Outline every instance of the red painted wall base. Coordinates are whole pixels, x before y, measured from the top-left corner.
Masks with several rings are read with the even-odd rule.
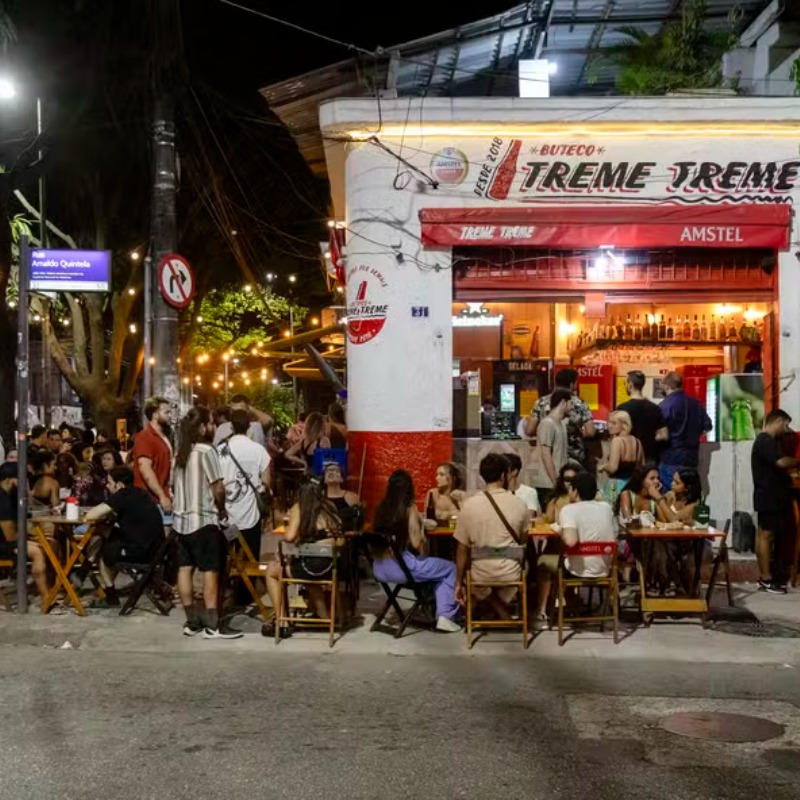
[[[350,431],[348,435],[349,462],[348,467],[351,488],[358,479],[365,445],[366,449],[366,462],[362,492],[362,500],[366,504],[369,518],[384,494],[388,478],[396,469],[404,469],[412,475],[419,505],[430,487],[435,486],[435,471],[438,464],[452,459],[452,432],[413,432],[401,433]]]

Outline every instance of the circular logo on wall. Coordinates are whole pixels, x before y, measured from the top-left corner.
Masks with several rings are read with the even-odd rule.
[[[469,164],[466,155],[460,150],[454,147],[445,147],[433,155],[431,162],[431,171],[434,178],[443,184],[456,185],[462,183],[468,174]]]
[[[355,287],[355,297],[347,304],[347,325],[349,342],[357,345],[372,341],[380,332],[385,325],[389,304],[385,301],[388,284],[382,274],[374,267],[360,265],[349,270],[346,285]]]

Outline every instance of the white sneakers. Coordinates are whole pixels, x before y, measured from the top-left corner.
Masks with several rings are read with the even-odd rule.
[[[438,616],[436,624],[436,630],[440,632],[453,633],[461,632],[462,628],[459,624],[452,620],[442,616]]]

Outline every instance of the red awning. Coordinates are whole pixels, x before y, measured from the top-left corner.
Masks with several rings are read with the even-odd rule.
[[[792,209],[789,204],[766,204],[677,205],[673,204],[617,206],[603,205],[504,206],[471,208],[428,208],[420,211],[423,244],[429,246],[505,245],[562,249],[596,248],[609,245],[621,249],[691,247],[787,249],[789,244]]]

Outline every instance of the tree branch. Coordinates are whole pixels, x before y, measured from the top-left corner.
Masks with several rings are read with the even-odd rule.
[[[65,293],[65,297],[70,308],[72,323],[73,353],[73,357],[75,361],[75,370],[82,378],[89,376],[89,369],[87,357],[87,339],[82,306],[74,295],[70,293]]]
[[[27,200],[20,190],[14,190],[14,195],[27,212],[33,215],[37,221],[40,219],[40,212]],[[62,231],[49,220],[46,221],[47,228],[68,244],[74,249],[78,249],[75,240],[70,236]]]
[[[105,381],[105,334],[103,318],[103,297],[98,294],[86,294],[85,301],[87,308],[92,361],[91,368],[91,373],[94,379],[100,381]]]

